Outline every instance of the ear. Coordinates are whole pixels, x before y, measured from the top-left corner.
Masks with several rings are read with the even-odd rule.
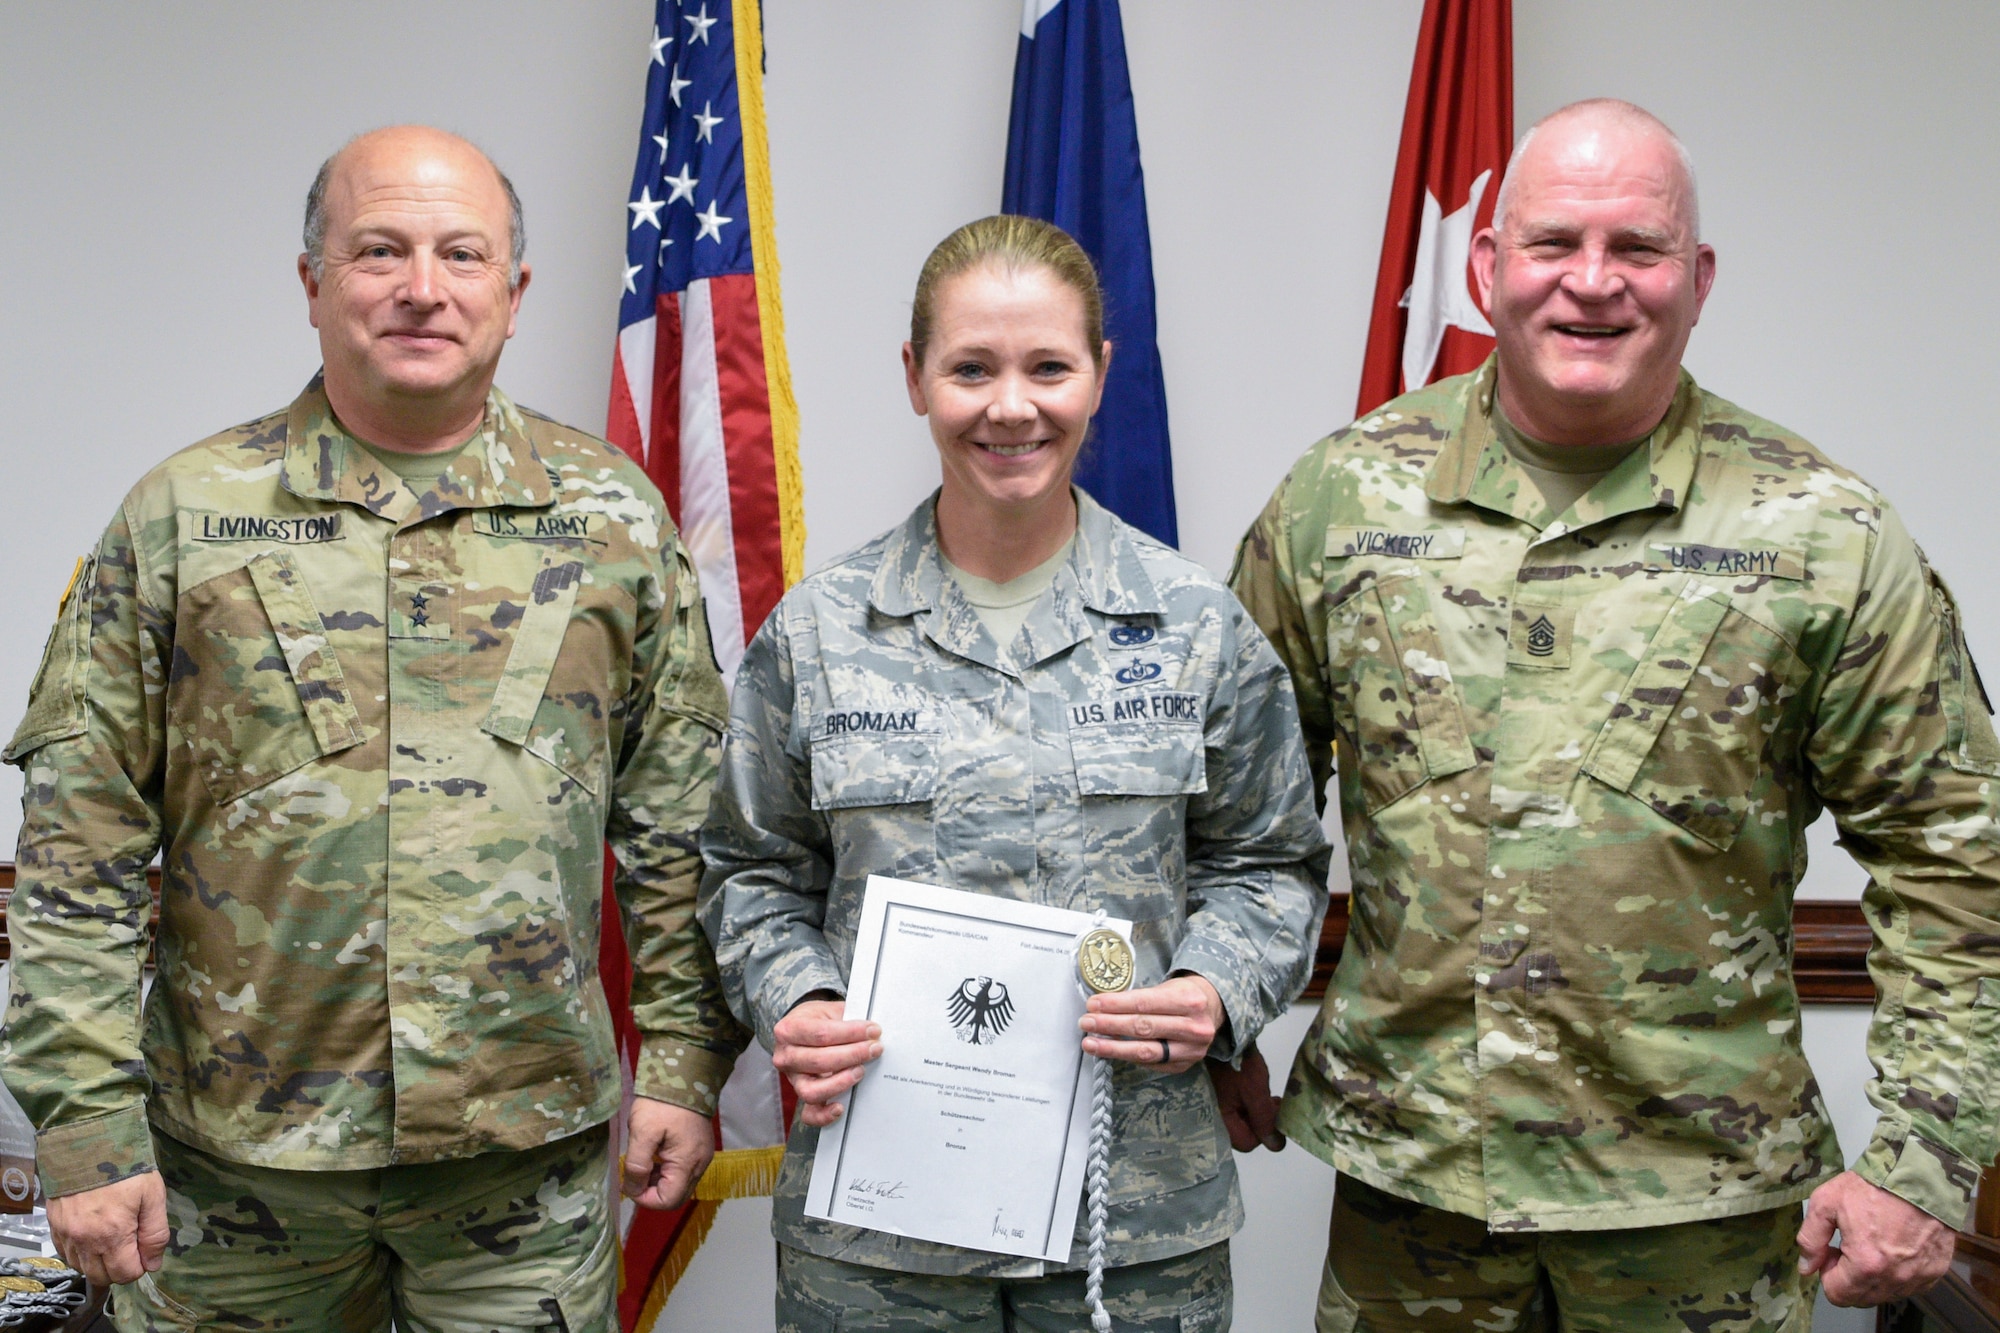
[[[317,306],[320,284],[312,273],[308,255],[302,252],[297,259],[297,270],[308,301],[309,321],[312,327],[317,328],[319,324],[317,313]]]
[[[1111,341],[1106,340],[1102,343],[1100,360],[1098,368],[1098,381],[1091,409],[1091,416],[1095,415],[1101,405],[1105,387],[1111,367],[1114,347]]]
[[[1698,244],[1696,250],[1694,279],[1696,308],[1695,317],[1697,321],[1714,281],[1716,269],[1716,257],[1713,247],[1706,244]]]
[[[522,298],[529,285],[532,275],[531,265],[523,263],[520,269],[519,278],[509,293],[509,304],[510,310],[507,337],[511,339],[515,332],[518,313]]]
[[[1470,260],[1482,310],[1490,320],[1492,309],[1492,294],[1499,244],[1496,230],[1490,226],[1479,231],[1472,240]]]
[[[916,359],[912,344],[906,340],[902,345],[901,353],[909,398],[913,411],[920,416],[928,415],[928,404],[923,390],[920,365]]]

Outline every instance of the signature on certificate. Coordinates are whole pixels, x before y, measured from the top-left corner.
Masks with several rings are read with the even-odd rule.
[[[992,1227],[992,1236],[1018,1240],[1025,1238],[1025,1229],[1008,1227],[1002,1224],[1002,1212],[996,1211]]]
[[[868,1197],[889,1200],[903,1199],[906,1187],[905,1182],[855,1177],[850,1180],[846,1190],[851,1194],[860,1194]]]

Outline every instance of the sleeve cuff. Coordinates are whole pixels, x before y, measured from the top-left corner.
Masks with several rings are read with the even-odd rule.
[[[1981,1174],[1980,1166],[1971,1159],[1912,1132],[1909,1127],[1884,1125],[1878,1126],[1875,1137],[1852,1169],[1861,1177],[1957,1229],[1965,1228]]]
[[[683,1107],[708,1117],[716,1114],[721,1090],[733,1067],[733,1058],[670,1038],[650,1036],[644,1040],[634,1075],[634,1091],[637,1095]]]
[[[1245,984],[1245,968],[1241,958],[1195,935],[1184,940],[1172,959],[1170,973],[1193,973],[1212,984],[1223,1004],[1225,1022],[1207,1053],[1209,1058],[1236,1065],[1264,1026],[1266,1017],[1258,1001],[1258,991],[1254,984]]]
[[[114,1112],[41,1130],[37,1136],[37,1168],[45,1194],[51,1198],[82,1192],[156,1170],[150,1128],[143,1106],[136,1105]]]
[[[815,950],[812,956],[803,958],[798,965],[772,971],[758,989],[753,1006],[753,1017],[759,1041],[768,1052],[775,1049],[774,1027],[793,1008],[816,991],[828,991],[845,997],[848,986],[829,952]]]

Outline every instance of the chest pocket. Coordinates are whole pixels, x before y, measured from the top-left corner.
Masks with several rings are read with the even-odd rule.
[[[1760,772],[1768,730],[1783,699],[1793,654],[1780,635],[1733,609],[1727,595],[1690,577],[1632,673],[1584,761],[1583,772],[1635,798],[1702,841],[1724,850],[1734,842],[1748,809],[1750,792]]]
[[[1135,796],[1168,797],[1202,793],[1207,790],[1204,734],[1198,715],[1193,723],[1123,726],[1070,722],[1069,738],[1079,794],[1085,797]],[[1196,698],[1192,696],[1161,696],[1165,698]]]
[[[575,689],[564,689],[555,677],[584,574],[584,565],[550,554],[537,573],[488,712],[480,724],[483,731],[522,748],[560,770],[593,796],[600,793],[604,782],[607,702],[600,689],[578,680]]]
[[[177,639],[169,699],[194,764],[218,805],[228,803],[310,762],[358,745],[364,736],[345,679],[303,574],[290,552],[273,550],[255,556],[242,567],[191,588],[178,623],[189,631]]]
[[[816,719],[810,743],[811,801],[813,809],[825,811],[876,806],[906,805],[934,800],[940,777],[939,731],[932,711],[896,705],[835,709]]]
[[[1356,760],[1356,777],[1369,812],[1383,808],[1423,783],[1471,768],[1475,763],[1458,690],[1444,656],[1425,581],[1413,572],[1372,583],[1342,600],[1327,612],[1328,676],[1336,728]]]

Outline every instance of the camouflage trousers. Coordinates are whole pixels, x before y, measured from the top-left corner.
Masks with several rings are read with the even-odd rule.
[[[1343,1174],[1338,1179],[1316,1322],[1317,1333],[1573,1333],[1809,1333],[1817,1284],[1797,1272],[1799,1205],[1732,1217],[1650,1228],[1569,1232],[1488,1232],[1483,1221],[1394,1197]]]
[[[1075,1333],[1090,1330],[1083,1272],[1062,1272],[1039,1278],[1005,1279],[929,1275],[862,1266],[825,1258],[782,1244],[778,1248],[776,1333],[931,1333]],[[1226,1333],[1231,1324],[1232,1294],[1228,1245],[1224,1243],[1166,1260],[1107,1269],[1102,1297],[1116,1333]]]
[[[203,1329],[333,1331],[352,1333],[398,1333],[616,1333],[617,1230],[607,1225],[608,1133],[601,1126],[538,1148],[441,1162],[352,1171],[275,1170],[224,1161],[155,1133],[155,1150],[166,1187],[170,1235],[161,1270],[114,1292],[113,1321],[121,1333]]]

